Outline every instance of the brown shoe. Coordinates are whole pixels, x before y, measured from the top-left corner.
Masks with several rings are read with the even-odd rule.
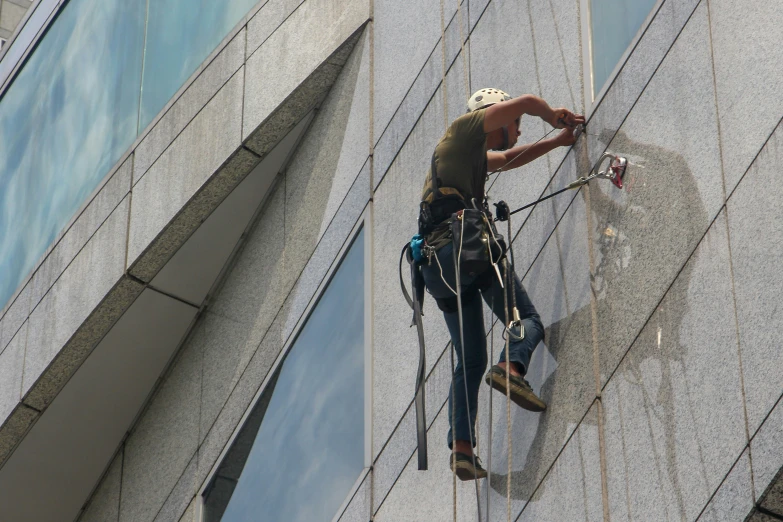
[[[529,384],[526,380],[513,374],[509,374],[510,390],[510,398],[514,403],[527,410],[535,412],[543,412],[547,407],[546,403],[536,396]],[[498,365],[494,365],[489,371],[485,377],[485,382],[491,387],[506,395],[506,370]]]
[[[483,469],[478,456],[472,456],[459,452],[453,452],[449,457],[451,470],[456,472],[457,477],[463,481],[474,480],[488,477],[485,469]],[[474,458],[475,460],[475,468],[474,465]]]

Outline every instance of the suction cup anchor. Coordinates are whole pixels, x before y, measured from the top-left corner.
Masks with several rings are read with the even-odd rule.
[[[597,172],[597,174],[593,174],[593,176],[610,180],[618,188],[623,189],[623,180],[627,167],[628,162],[626,158],[621,156],[615,155],[611,153],[604,153],[594,167],[593,172]],[[606,171],[598,171],[600,167],[607,160],[609,160],[609,164]]]
[[[628,160],[624,157],[617,156],[611,161],[609,170],[610,170],[609,178],[616,187],[622,189],[623,185],[624,176],[626,172]]]

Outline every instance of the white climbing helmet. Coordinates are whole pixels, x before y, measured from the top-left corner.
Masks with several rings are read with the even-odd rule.
[[[472,112],[476,110],[481,109],[500,102],[509,100],[512,98],[508,94],[498,89],[490,88],[484,88],[474,93],[468,101],[468,112]]]

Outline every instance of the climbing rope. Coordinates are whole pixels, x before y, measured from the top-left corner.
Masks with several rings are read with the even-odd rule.
[[[507,499],[507,522],[511,521],[511,505],[510,501],[511,487],[512,456],[513,452],[511,437],[511,419],[510,396],[510,374],[509,370],[510,344],[510,336],[506,336],[505,341],[506,380],[506,408],[507,430],[507,475],[506,479]],[[504,297],[504,306],[505,318],[509,319],[508,294],[509,283],[511,279],[509,274],[508,259],[503,259],[504,265],[506,284],[506,288],[503,293]]]
[[[461,250],[461,244],[459,250],[454,252],[454,256],[456,280],[456,291],[459,319],[461,354],[466,403],[470,410],[470,397],[467,385],[467,376],[463,329],[463,322],[461,296],[461,285],[459,275],[459,266]],[[441,85],[443,96],[444,127],[446,131],[449,125],[448,96],[448,91],[446,79],[447,69],[446,46],[445,0],[441,0],[440,4],[441,24],[441,46],[442,78]],[[460,28],[460,38],[466,96],[469,96],[468,64],[465,51],[461,2],[458,1],[457,9],[458,21]],[[452,384],[451,388],[452,422],[455,417],[455,389],[453,378],[455,372],[453,350],[451,356]],[[453,512],[454,522],[456,522],[457,518],[456,465],[452,463],[453,470]],[[481,522],[480,494],[477,480],[474,480],[478,517]],[[478,434],[473,435],[474,426],[469,414],[469,435],[472,442],[478,443]],[[454,441],[454,432],[452,428],[452,462],[455,463],[456,451]],[[476,452],[472,452],[472,462],[474,470],[476,469]]]

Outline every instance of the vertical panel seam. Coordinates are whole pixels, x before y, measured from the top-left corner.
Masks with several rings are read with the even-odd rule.
[[[121,453],[120,464],[120,476],[118,496],[117,505],[118,512],[117,513],[117,521],[120,522],[121,518],[121,505],[123,487],[124,469],[125,453],[127,438],[121,444],[120,449]]]
[[[374,193],[375,189],[374,178],[374,150],[375,146],[374,137],[374,82],[375,78],[374,55],[375,46],[374,35],[374,0],[369,0],[369,17],[368,38],[369,42],[368,59],[369,76],[368,87],[368,132],[369,176],[368,191],[369,200],[368,204],[371,215],[374,210]],[[374,454],[375,441],[374,432],[374,322],[375,315],[374,295],[372,295],[369,303],[370,311],[370,328],[372,333],[370,339],[370,354],[369,369],[364,370],[371,372],[370,381],[371,385],[370,416],[368,421],[370,433],[370,462],[369,477],[364,480],[369,480],[368,518],[371,522],[374,518],[375,469]],[[367,236],[371,252],[374,252],[374,218]],[[374,253],[365,264],[372,273],[374,262]]]
[[[715,57],[712,30],[711,7],[711,0],[705,0],[708,26],[707,30],[710,49],[710,55],[713,84],[713,90],[718,137],[718,142],[721,170],[722,185],[725,217],[729,267],[732,295],[736,345],[739,368],[739,382],[742,401],[746,442],[748,450],[748,456],[750,469],[751,491],[754,504],[756,500],[752,457],[750,441],[750,431],[744,375],[744,369],[742,357],[742,346],[740,338],[740,334],[736,292],[736,286],[729,220],[729,213],[727,197],[727,190],[725,164],[723,146],[723,140],[717,89],[717,80],[715,68]]]
[[[137,138],[140,132],[140,130],[143,94],[144,72],[145,68],[147,45],[148,28],[149,18],[149,0],[146,1],[144,20],[144,36],[142,44],[142,53],[141,62],[140,81],[138,99],[136,131]]]
[[[124,273],[128,272],[130,237],[132,208],[133,188],[133,183],[135,164],[135,151],[129,155],[130,165],[130,171],[128,193],[128,206],[126,228],[125,248]]]
[[[247,82],[246,73],[247,65],[248,31],[248,24],[246,24],[242,30],[244,33],[244,48],[242,65],[241,67],[243,71],[242,88],[241,102],[240,121],[240,143],[243,143],[245,138],[244,120],[245,108],[245,100],[247,93]]]
[[[598,334],[597,303],[592,277],[595,272],[595,255],[591,238],[593,228],[589,186],[585,186],[584,194],[586,207],[586,228],[588,251],[590,291],[591,330],[593,351],[593,370],[595,385],[595,392],[597,405],[598,423],[599,453],[601,480],[603,518],[605,522],[609,522],[610,518],[608,490],[608,480],[604,418],[600,372],[600,354]]]

